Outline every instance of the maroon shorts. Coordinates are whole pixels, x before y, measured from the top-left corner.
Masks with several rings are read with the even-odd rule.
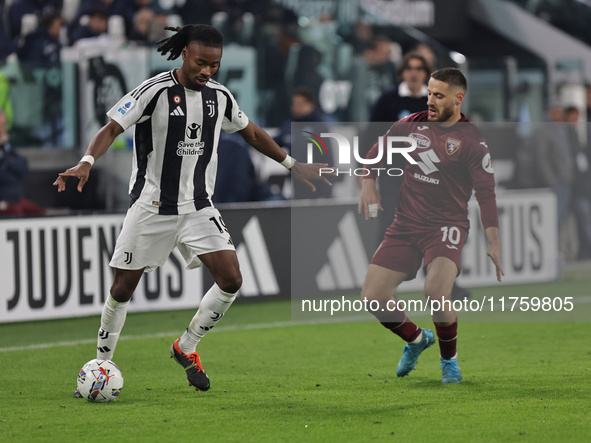
[[[457,265],[459,275],[461,268],[461,252],[468,235],[468,230],[459,226],[426,227],[406,226],[394,223],[388,229],[382,242],[372,258],[371,263],[392,270],[408,274],[407,280],[414,279],[423,259],[425,268],[435,257],[447,257]]]

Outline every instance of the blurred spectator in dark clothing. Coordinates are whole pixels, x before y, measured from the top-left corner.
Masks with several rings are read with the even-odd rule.
[[[368,121],[370,107],[380,96],[383,91],[391,87],[396,82],[396,66],[393,60],[399,58],[399,54],[400,46],[389,38],[385,36],[377,36],[373,42],[364,51],[362,57],[358,57],[353,68],[353,86],[351,95],[350,116],[351,121]]]
[[[10,6],[8,12],[8,19],[11,36],[16,38],[21,36],[22,18],[26,15],[31,14],[36,16],[39,22],[43,16],[52,13],[57,13],[61,10],[62,2],[61,0],[15,0]]]
[[[99,9],[103,10],[108,16],[112,15],[114,10],[118,4],[124,3],[123,7],[128,4],[127,0],[82,0],[80,5],[78,14],[78,18],[85,15],[90,15],[94,10]]]
[[[166,37],[167,32],[164,28],[168,25],[166,16],[161,14],[156,14],[151,8],[142,8],[133,16],[133,26],[130,33],[128,35],[128,39],[140,45],[150,45]]]
[[[140,41],[136,33],[136,38],[131,38],[134,31],[136,19],[136,15],[141,11],[147,9],[153,12],[150,8],[151,0],[118,0],[114,2],[109,15],[117,15],[123,17],[125,26],[126,37],[132,40]],[[146,17],[146,14],[142,15]]]
[[[422,56],[433,71],[437,65],[437,57],[435,52],[433,48],[428,44],[423,42],[418,42],[408,53],[416,53]]]
[[[292,89],[303,88],[310,90],[314,97],[318,97],[321,85],[324,80],[324,78],[320,72],[319,67],[321,65],[322,55],[317,49],[309,45],[305,44],[301,45],[297,54],[297,62],[292,71],[286,75],[291,78]]]
[[[374,39],[373,29],[371,24],[367,22],[363,21],[359,21],[354,24],[353,31],[345,39],[345,41],[352,45],[353,49],[355,55],[361,55],[365,49],[371,45]]]
[[[275,141],[281,146],[291,150],[292,143],[291,134],[291,124],[294,122],[327,122],[333,120],[318,109],[314,95],[308,88],[301,87],[295,89],[292,94],[291,113],[291,118],[286,121],[281,125],[279,135],[275,137]],[[323,132],[327,132],[329,126],[325,125],[317,125],[323,128]],[[295,159],[299,161],[306,161],[306,157]],[[295,155],[292,151],[291,156]]]
[[[270,98],[261,101],[260,105],[266,118],[265,125],[279,127],[289,116],[290,98],[289,91],[293,89],[286,88],[288,73],[287,64],[292,46],[300,42],[298,35],[298,16],[291,11],[272,3],[267,14],[268,19],[259,27],[257,34],[257,68],[258,84],[264,85],[263,95]]]
[[[129,40],[141,44],[146,44],[153,43],[151,36],[151,25],[155,18],[155,14],[150,8],[143,8],[135,13],[133,20],[133,24],[131,32],[128,35]]]
[[[68,25],[68,33],[69,43],[72,44],[77,40],[81,38],[85,38],[94,37],[101,34],[93,35],[86,30],[84,36],[80,37],[74,37],[74,32],[80,32],[79,29],[88,27],[88,20],[97,10],[104,14],[108,23],[108,18],[111,16],[116,4],[122,1],[125,2],[128,0],[81,0],[77,15]]]
[[[89,11],[88,16],[88,23],[85,25],[79,23],[72,31],[70,37],[70,43],[73,44],[82,39],[97,37],[107,32],[108,28],[108,14],[105,8],[100,6],[97,6]]]
[[[431,67],[424,57],[417,53],[412,52],[405,55],[398,71],[399,84],[392,88],[385,91],[379,98],[373,107],[370,116],[370,121],[375,122],[394,122],[413,113],[426,110],[427,94],[427,83],[431,71]]]
[[[18,57],[21,62],[38,63],[45,65],[50,65],[59,63],[60,59],[60,51],[62,46],[59,39],[63,22],[60,16],[52,13],[43,17],[41,24],[38,30],[26,36],[23,46],[18,50]]]
[[[291,123],[310,123],[303,130],[313,133],[319,136],[323,132],[329,132],[328,122],[333,121],[318,109],[314,95],[308,88],[298,88],[292,94],[291,114],[292,118],[286,121],[281,125],[279,135],[274,138],[275,142],[280,146],[288,149],[291,156],[299,162],[308,163],[308,144],[302,133],[294,134],[292,139]],[[293,193],[292,198],[298,199],[311,198],[326,198],[332,196],[332,187],[328,186],[317,186],[316,192],[312,192],[306,185],[302,184],[298,181],[292,181],[293,188]],[[320,154],[317,149],[313,149],[312,154],[312,161],[316,163],[327,163],[333,166],[333,157],[330,149],[325,153]]]
[[[391,85],[395,80],[395,74],[396,68],[394,60],[400,58],[399,45],[386,36],[376,36],[374,41],[367,47],[363,53],[363,57],[368,66],[369,74],[378,77],[377,82],[381,84]]]
[[[196,23],[211,24],[213,14],[217,12],[228,12],[229,8],[226,0],[186,0],[183,5],[178,6],[177,10],[182,19],[183,23]]]
[[[248,151],[250,147],[244,144],[241,139],[237,139],[231,135],[224,133],[221,136],[218,148],[218,170],[214,193],[212,198],[215,203],[246,202],[262,201],[283,200],[282,196],[272,192],[267,184],[260,182],[257,178],[254,166]]]
[[[21,183],[28,171],[28,163],[26,159],[11,149],[8,133],[6,127],[6,115],[0,111],[0,216],[23,215],[44,215],[47,211],[33,202],[24,198]]]
[[[18,48],[15,39],[12,38],[3,18],[4,16],[5,5],[3,1],[0,5],[0,62],[4,62],[9,55],[16,52]]]
[[[43,17],[41,25],[37,31],[27,35],[18,53],[21,64],[22,72],[26,75],[34,75],[37,80],[43,82],[43,95],[38,97],[37,103],[41,104],[43,111],[43,123],[36,126],[31,132],[37,137],[44,146],[58,146],[63,132],[62,109],[62,90],[60,56],[62,45],[60,41],[60,35],[63,22],[61,17],[56,14],[49,14]]]

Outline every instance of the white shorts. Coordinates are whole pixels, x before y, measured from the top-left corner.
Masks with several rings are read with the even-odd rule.
[[[219,211],[213,207],[207,207],[195,212],[183,215],[160,215],[146,210],[135,203],[128,211],[125,217],[122,230],[117,240],[114,253],[110,262],[110,267],[129,270],[144,269],[149,272],[164,264],[176,246],[185,260],[187,269],[192,269],[203,265],[198,255],[224,250],[235,250],[231,237],[222,220]]]

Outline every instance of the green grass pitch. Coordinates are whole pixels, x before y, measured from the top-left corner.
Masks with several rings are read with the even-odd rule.
[[[457,385],[441,385],[437,345],[425,351],[412,375],[398,380],[394,370],[401,355],[403,342],[374,322],[296,324],[291,322],[289,301],[235,304],[218,327],[199,344],[202,361],[211,379],[212,389],[204,393],[189,389],[182,369],[169,356],[169,348],[193,315],[191,311],[129,314],[114,360],[121,368],[126,381],[120,398],[109,404],[95,404],[72,397],[79,367],[94,356],[94,345],[99,317],[0,325],[0,442],[58,441],[62,442],[105,441],[137,442],[188,441],[216,442],[371,441],[546,442],[587,441],[591,440],[591,324],[586,322],[538,323],[532,322],[460,323],[458,349],[464,383]],[[584,271],[552,284],[473,289],[474,297],[502,290],[505,295],[534,295],[542,291],[558,294],[591,295],[591,278]],[[430,328],[430,322],[423,318],[418,324]]]

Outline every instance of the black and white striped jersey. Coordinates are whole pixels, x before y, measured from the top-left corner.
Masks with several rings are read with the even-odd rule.
[[[183,88],[174,75],[172,70],[150,78],[125,96],[107,112],[108,117],[120,124],[125,130],[135,124],[134,139],[134,152],[130,185],[130,195],[134,204],[138,204],[153,212],[165,215],[186,214],[212,205],[211,201],[217,170],[217,148],[221,130],[231,133],[245,128],[248,124],[248,118],[240,109],[234,97],[226,87],[210,79],[200,92]]]

